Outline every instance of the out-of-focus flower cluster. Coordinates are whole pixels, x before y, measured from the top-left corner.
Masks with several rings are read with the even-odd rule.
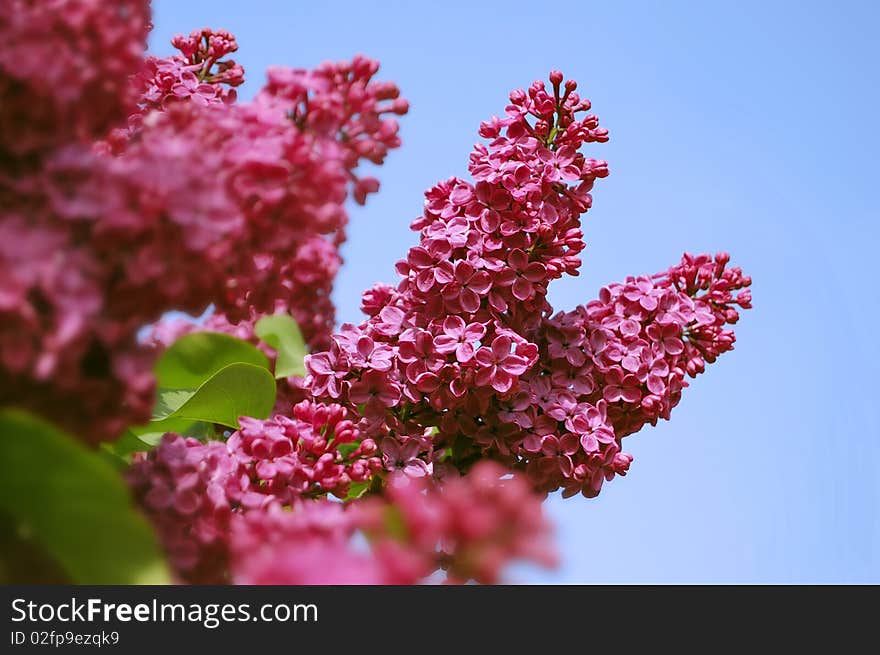
[[[541,504],[523,477],[509,477],[501,466],[488,461],[477,464],[468,476],[434,483],[397,474],[389,479],[384,499],[369,498],[346,507],[324,500],[285,512],[275,505],[264,512],[237,514],[230,532],[231,571],[234,581],[244,584],[414,584],[429,578],[454,583],[473,581],[490,584],[499,582],[502,569],[513,560],[524,559],[548,566],[555,562],[548,524],[541,514]],[[357,535],[365,536],[368,548],[358,542]]]
[[[379,182],[357,174],[361,162],[380,164],[398,142],[396,117],[409,109],[394,84],[374,80],[379,64],[363,57],[310,70],[273,68],[264,87],[245,105],[235,101],[244,70],[229,57],[239,46],[229,32],[206,29],[173,39],[179,53],[166,58],[143,57],[150,16],[147,0],[10,0],[0,6],[0,384],[0,402],[32,409],[94,443],[148,418],[153,396],[152,358],[158,348],[195,329],[224,332],[256,343],[255,324],[267,314],[290,313],[310,346],[306,377],[285,380],[274,415],[266,420],[238,417],[239,429],[221,441],[166,434],[156,449],[135,455],[127,475],[137,500],[154,525],[178,578],[193,583],[413,583],[444,575],[447,582],[496,582],[513,559],[552,564],[549,529],[539,510],[544,493],[597,495],[605,481],[626,473],[633,458],[622,450],[622,439],[670,415],[688,381],[735,344],[731,326],[751,303],[750,280],[725,255],[688,255],[667,271],[607,286],[595,300],[568,312],[554,312],[546,297],[550,281],[579,272],[584,243],[580,216],[591,207],[593,185],[609,173],[606,163],[581,151],[609,138],[573,83],[554,70],[549,80],[512,93],[504,116],[483,123],[469,162],[471,181],[453,177],[428,190],[423,214],[411,224],[420,240],[397,265],[398,285],[377,284],[362,295],[366,321],[336,331],[330,294],[345,237],[347,197],[362,204]],[[158,320],[171,308],[198,315],[211,305],[214,313],[202,324]],[[150,339],[137,340],[146,325],[154,325]]]
[[[147,35],[151,27],[149,5],[145,0],[120,0],[110,3],[99,0],[5,0],[0,6],[0,37],[4,46],[0,51],[0,97],[4,98],[0,112],[0,178],[4,179],[32,171],[45,156],[60,145],[73,142],[82,143],[101,137],[136,109],[137,91],[130,83],[130,76],[141,69]]]
[[[399,146],[395,116],[408,109],[394,84],[376,81],[377,62],[361,57],[308,70],[276,68],[269,71],[267,83],[250,104],[234,104],[234,88],[244,79],[241,67],[224,57],[238,48],[230,33],[205,29],[173,41],[181,53],[165,59],[142,57],[150,19],[148,1],[53,0],[42,4],[15,0],[0,7],[0,93],[0,345],[0,401],[30,408],[91,442],[116,437],[126,425],[147,420],[152,403],[151,351],[137,342],[138,331],[172,309],[198,314],[212,303],[230,328],[244,321],[244,330],[263,313],[282,310],[294,315],[312,347],[327,347],[335,316],[330,296],[347,220],[344,204],[350,193],[359,202],[378,187],[376,179],[356,174],[360,161],[381,164],[389,149]]]
[[[511,94],[505,117],[484,123],[479,132],[490,144],[476,146],[469,159],[473,183],[453,178],[427,191],[424,214],[413,222],[421,240],[396,267],[402,278],[397,287],[378,285],[363,294],[363,309],[369,318],[358,326],[344,325],[327,351],[307,357],[307,387],[312,393],[361,411],[360,429],[381,445],[387,470],[402,469],[412,476],[464,473],[477,460],[488,458],[527,472],[537,490],[596,496],[604,481],[626,473],[633,458],[621,450],[621,439],[669,414],[686,382],[733,345],[733,332],[725,326],[738,320],[737,307],[750,307],[749,279],[737,268],[727,268],[728,256],[685,255],[681,264],[653,277],[632,278],[604,289],[599,299],[571,312],[554,313],[546,298],[548,283],[566,273],[576,275],[584,246],[579,216],[590,208],[593,183],[608,173],[606,162],[583,156],[581,146],[607,140],[607,134],[576,91],[576,84],[553,71],[550,90],[541,82]]]
[[[292,417],[277,416],[264,421],[242,417],[241,428],[225,442],[205,441],[168,434],[154,451],[137,456],[129,472],[129,478],[137,496],[156,525],[173,565],[184,579],[195,582],[217,581],[224,576],[228,562],[229,521],[235,510],[263,510],[271,505],[286,505],[328,493],[344,499],[353,482],[364,482],[382,467],[375,442],[360,437],[345,409],[338,405],[319,405],[304,401],[294,407]]]
[[[340,405],[317,405],[304,401],[294,408],[294,418],[275,417],[266,421],[242,420],[243,425],[226,443],[167,435],[155,450],[138,456],[128,474],[136,496],[155,525],[175,571],[183,581],[196,583],[291,584],[371,583],[413,584],[443,568],[450,581],[497,582],[503,567],[513,559],[531,559],[544,564],[553,562],[548,526],[541,515],[540,501],[523,477],[507,477],[504,469],[489,461],[477,466],[468,476],[435,483],[398,474],[389,478],[384,498],[367,498],[346,505],[323,498],[326,493],[345,499],[353,483],[368,482],[382,467],[374,441],[360,436]],[[368,539],[370,551],[358,550],[357,532]]]

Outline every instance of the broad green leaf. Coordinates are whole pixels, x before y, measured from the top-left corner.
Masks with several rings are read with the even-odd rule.
[[[116,455],[124,457],[133,453],[150,450],[158,444],[165,433],[172,432],[187,436],[193,436],[204,440],[213,433],[213,425],[205,422],[193,421],[189,419],[172,417],[164,420],[154,421],[144,425],[131,427],[115,442],[111,444],[101,444],[108,447],[110,451]]]
[[[360,442],[351,442],[337,445],[337,449],[343,458],[347,458],[356,450],[361,446]]]
[[[196,389],[177,389],[159,388],[157,392],[155,406],[153,412],[153,421],[158,421],[170,416],[193,396]],[[212,375],[198,385],[200,386],[211,379]]]
[[[371,482],[370,480],[367,481],[351,483],[348,494],[347,494],[345,499],[346,501],[358,499],[366,493],[370,486]]]
[[[267,419],[275,403],[276,389],[275,380],[266,368],[247,363],[235,363],[223,367],[195,390],[167,389],[159,391],[159,411],[154,417],[155,421],[147,425],[155,427],[158,422],[168,425],[170,419],[182,419],[219,424],[234,428],[238,428],[238,417],[243,416]],[[149,433],[162,430],[150,429]]]
[[[76,584],[168,584],[169,575],[152,530],[144,517],[135,510],[126,486],[119,473],[98,453],[87,450],[71,438],[48,424],[18,410],[0,410],[0,508],[14,520],[19,530],[32,535],[52,558],[60,564]]]
[[[144,425],[131,427],[113,447],[113,452],[122,457],[154,447],[165,433],[169,432],[204,437],[213,431],[212,424],[219,424],[237,429],[239,416],[252,416],[256,418],[267,418],[275,402],[276,386],[271,374],[267,357],[253,345],[227,335],[206,332],[186,335],[174,343],[160,358],[155,369],[159,388],[152,421]]]
[[[177,340],[160,358],[156,365],[155,371],[159,388],[166,389],[196,389],[222,369],[231,364],[244,363],[269,369],[268,359],[258,348],[246,342],[231,336],[219,333],[201,332],[186,335]]]
[[[277,314],[264,317],[255,324],[255,333],[264,342],[276,350],[277,354],[275,370],[275,377],[279,379],[293,375],[302,376],[306,375],[304,360],[307,350],[302,334],[295,320],[287,314]]]
[[[173,418],[152,422],[144,426],[133,427],[129,431],[150,447],[157,445],[165,433],[172,432],[185,436],[192,436],[204,441],[216,434],[212,423],[200,421],[193,421],[188,418]]]
[[[123,472],[130,466],[130,459],[124,454],[116,451],[115,444],[105,443],[101,443],[96,452],[103,460],[111,465],[116,471]],[[147,450],[146,446],[143,450]]]
[[[408,530],[400,509],[393,505],[387,505],[384,510],[383,515],[383,523],[388,535],[398,541],[405,541],[408,537]]]

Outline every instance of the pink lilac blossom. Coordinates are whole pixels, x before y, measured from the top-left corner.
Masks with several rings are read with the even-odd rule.
[[[316,421],[329,420],[327,427],[340,416],[341,407],[298,405],[303,421],[250,421],[225,444],[217,441],[205,443],[169,433],[156,449],[137,458],[128,475],[136,496],[157,530],[176,574],[183,581],[194,583],[287,584],[413,584],[443,569],[449,582],[499,582],[503,568],[513,560],[530,560],[546,566],[555,562],[548,524],[541,514],[541,502],[523,476],[509,476],[503,468],[491,462],[480,462],[468,475],[437,482],[425,477],[413,478],[401,473],[391,476],[384,496],[345,504],[312,498],[313,482],[303,479],[296,454],[314,447]],[[359,532],[367,537],[369,550],[358,549],[354,537]],[[340,437],[344,429],[343,419],[335,424],[335,434]]]
[[[380,163],[399,142],[395,118],[408,110],[395,85],[374,80],[379,64],[363,57],[308,70],[273,68],[263,89],[247,105],[234,102],[244,70],[227,56],[238,49],[232,34],[207,28],[173,40],[179,54],[166,58],[142,57],[150,14],[145,1],[13,0],[0,8],[0,93],[0,402],[29,407],[94,443],[148,417],[152,397],[151,348],[137,342],[138,331],[172,308],[199,315],[210,303],[217,308],[207,327],[255,341],[253,326],[265,313],[289,312],[299,322],[311,348],[306,380],[289,379],[280,413],[265,421],[242,416],[239,429],[223,443],[168,434],[154,451],[136,455],[128,475],[137,500],[153,522],[179,579],[192,582],[299,583],[421,581],[440,568],[449,582],[497,582],[505,565],[516,558],[552,563],[538,492],[595,496],[605,481],[627,472],[633,457],[621,450],[621,439],[670,414],[687,382],[733,345],[738,309],[751,307],[750,280],[723,255],[688,255],[665,273],[607,286],[596,302],[555,314],[547,299],[548,284],[566,274],[577,275],[584,244],[580,218],[591,206],[594,182],[608,174],[607,164],[580,151],[609,138],[573,82],[552,71],[550,91],[541,81],[512,93],[504,115],[483,123],[468,166],[473,181],[452,177],[427,191],[424,212],[412,224],[420,240],[397,265],[398,286],[376,285],[362,296],[367,321],[332,332],[335,317],[330,297],[347,223],[346,198],[362,203],[379,183],[358,173],[361,162]],[[190,328],[160,324],[154,333],[159,342]]]
[[[469,475],[437,484],[403,475],[392,476],[383,499],[373,498],[346,507],[326,501],[313,502],[284,511],[276,504],[265,511],[240,514],[233,522],[230,545],[233,581],[243,584],[412,584],[424,580],[439,570],[447,583],[461,583],[471,581],[490,584],[500,582],[504,567],[514,560],[525,560],[548,566],[556,561],[549,539],[551,529],[541,514],[541,502],[521,476],[506,476],[506,470],[491,462],[480,462]],[[354,537],[359,532],[366,536],[369,548],[358,549]]]
[[[504,567],[514,560],[526,560],[545,566],[553,566],[556,560],[555,551],[550,541],[551,531],[541,512],[541,503],[524,476],[508,474],[506,469],[492,461],[483,461],[476,464],[466,476],[446,479],[440,485],[431,487],[426,479],[399,475],[392,477],[386,491],[393,518],[397,521],[411,552],[430,563],[422,578],[438,566],[445,572],[447,582],[462,583],[473,580],[483,584],[499,583]],[[378,544],[379,552],[387,558],[395,558],[400,545],[387,540]],[[417,562],[419,558],[410,556],[407,561]]]
[[[661,274],[630,279],[604,288],[598,300],[545,320],[540,333],[545,344],[540,363],[521,380],[533,402],[514,412],[497,416],[502,421],[535,426],[521,446],[522,461],[539,488],[548,492],[562,487],[564,496],[580,492],[589,497],[598,493],[603,482],[627,471],[633,457],[620,450],[620,440],[661,419],[668,419],[690,378],[704,371],[705,365],[733,347],[734,334],[727,326],[738,322],[738,309],[751,307],[750,280],[738,267],[726,267],[730,257],[724,255],[684,255],[680,264]],[[548,415],[554,422],[547,424],[540,421]],[[574,435],[581,447],[572,449]]]
[[[344,239],[347,216],[343,205],[350,190],[362,202],[362,182],[354,171],[363,158],[380,165],[389,149],[399,146],[396,121],[385,116],[407,111],[394,85],[372,80],[379,64],[358,56],[350,63],[326,64],[313,71],[273,68],[268,73],[268,83],[249,105],[201,106],[192,102],[166,104],[164,111],[149,113],[121,157],[133,149],[135,158],[144,159],[139,149],[155,147],[162,152],[172,149],[176,155],[208,148],[215,159],[209,171],[201,160],[189,176],[200,174],[209,178],[208,197],[199,197],[198,187],[186,197],[187,208],[199,213],[185,217],[190,227],[210,229],[202,236],[228,245],[220,252],[212,253],[215,284],[210,294],[218,310],[232,325],[278,309],[279,301],[288,306],[295,318],[301,318],[308,341],[325,345],[334,319],[329,295],[339,263],[338,246]],[[226,228],[224,235],[215,228]]]
[[[222,59],[227,55],[237,51],[239,47],[234,36],[227,31],[204,28],[193,32],[186,36],[178,35],[172,39],[172,45],[181,52],[168,58],[148,57],[147,62],[150,75],[146,89],[142,92],[141,103],[145,110],[163,108],[169,102],[187,99],[198,104],[231,103],[236,99],[235,88],[244,82],[244,69],[233,60]]]
[[[547,284],[566,273],[576,274],[583,245],[579,216],[592,205],[591,190],[596,179],[607,176],[607,164],[578,153],[582,145],[607,141],[607,132],[589,112],[590,104],[576,93],[576,83],[555,81],[551,92],[538,81],[526,91],[513,91],[504,119],[495,118],[481,125],[481,135],[491,140],[488,146],[476,145],[469,163],[474,184],[453,177],[426,192],[425,213],[412,223],[422,239],[396,267],[402,279],[396,288],[375,287],[363,297],[369,320],[359,326],[344,326],[327,351],[308,357],[309,384],[312,393],[362,408],[364,432],[379,439],[420,433],[427,427],[437,427],[436,451],[450,445],[456,434],[473,426],[487,443],[497,443],[498,435],[473,410],[517,389],[517,380],[539,361],[539,344],[532,340],[550,307],[546,300]],[[393,366],[380,371],[357,358],[357,343],[365,337],[391,351]],[[466,423],[475,415],[477,425]]]
[[[151,521],[161,541],[170,564],[180,580],[193,583],[221,583],[225,578],[224,572],[228,564],[228,533],[233,512],[240,492],[240,464],[228,451],[226,444],[216,441],[204,443],[194,438],[168,434],[150,454],[139,454],[128,471],[128,479],[136,498]]]
[[[266,89],[252,104],[273,107],[282,95],[289,118],[304,131],[312,131],[325,141],[306,144],[279,142],[266,156],[254,155],[260,148],[256,135],[247,135],[235,152],[254,159],[254,168],[240,179],[253,194],[274,193],[273,197],[248,197],[246,202],[260,212],[253,223],[260,232],[244,240],[282,248],[274,252],[259,247],[246,250],[247,260],[237,265],[250,273],[241,280],[229,275],[226,288],[217,293],[215,313],[203,324],[186,328],[179,320],[171,331],[159,326],[157,334],[202,330],[224,332],[258,344],[252,327],[261,316],[272,313],[289,313],[296,320],[311,350],[327,349],[335,322],[335,310],[331,298],[333,282],[342,262],[338,247],[345,241],[346,212],[343,206],[349,187],[359,204],[379,186],[374,178],[357,178],[353,171],[363,158],[380,165],[390,149],[398,146],[397,123],[385,114],[404,114],[409,107],[394,85],[373,80],[378,63],[358,56],[350,63],[326,64],[313,71],[272,69]],[[306,396],[301,378],[291,377],[279,385],[279,412]],[[271,160],[277,151],[309,156],[289,163],[286,173]],[[268,225],[283,223],[292,230],[269,234]],[[312,233],[299,233],[312,222]],[[271,182],[278,176],[287,176],[287,181]],[[276,193],[285,187],[290,191],[283,196]],[[219,88],[222,82],[211,82]]]
[[[330,297],[347,219],[343,204],[350,193],[359,203],[378,186],[374,179],[357,177],[357,167],[364,159],[378,165],[399,142],[394,116],[407,110],[394,85],[373,79],[379,64],[363,57],[310,70],[275,68],[252,103],[236,105],[231,88],[241,82],[241,67],[223,58],[238,47],[230,34],[206,29],[174,40],[181,54],[144,64],[143,45],[148,25],[148,3],[57,0],[45,3],[11,2],[0,8],[0,34],[6,44],[0,57],[0,84],[5,100],[0,111],[0,300],[0,402],[24,406],[47,417],[89,442],[112,439],[128,425],[148,420],[152,401],[152,361],[156,350],[137,343],[138,330],[173,309],[200,315],[213,302],[224,330],[243,322],[244,334],[263,313],[288,310],[299,322],[312,348],[327,348],[335,316]],[[290,382],[287,407],[305,396],[296,380]]]
[[[149,0],[121,0],[110,3],[100,0],[5,0],[0,6],[0,95],[3,99],[0,118],[0,176],[19,175],[39,164],[39,159],[62,143],[87,143],[100,137],[135,110],[137,97],[129,78],[141,70],[148,31],[151,27]]]
[[[275,504],[260,512],[249,512],[238,515],[232,525],[229,538],[230,578],[237,584],[255,585],[274,584],[405,584],[415,582],[411,577],[403,578],[391,575],[382,562],[369,553],[358,550],[353,543],[358,526],[358,512],[324,499],[301,504],[289,511]]]
[[[525,92],[513,92],[506,118],[486,122],[480,132],[492,140],[489,147],[477,146],[471,160],[474,185],[453,178],[428,191],[424,215],[413,223],[422,239],[397,266],[402,279],[398,286],[376,285],[363,295],[364,324],[341,326],[325,350],[308,356],[305,390],[345,412],[347,423],[370,448],[370,465],[359,480],[379,495],[341,506],[307,499],[335,492],[340,461],[313,451],[312,464],[334,464],[321,470],[322,482],[292,474],[296,467],[285,461],[302,426],[279,417],[266,422],[247,420],[227,444],[242,466],[250,467],[238,486],[229,536],[229,566],[235,579],[247,582],[416,582],[441,567],[450,581],[497,582],[503,565],[519,556],[548,564],[550,557],[534,491],[596,496],[605,481],[627,473],[633,457],[621,450],[621,439],[670,414],[687,382],[733,345],[738,309],[751,307],[750,281],[725,255],[684,255],[680,264],[659,275],[631,278],[603,289],[599,299],[569,312],[554,313],[546,298],[548,281],[577,270],[583,245],[579,217],[591,204],[589,192],[595,179],[608,173],[605,163],[579,155],[580,145],[607,139],[594,117],[575,118],[590,105],[554,72],[552,97],[539,82]],[[327,570],[327,557],[355,563],[355,569]],[[370,552],[356,549],[352,540],[359,531],[368,537]]]
[[[223,581],[228,567],[228,544],[231,516],[236,513],[265,510],[272,505],[288,505],[326,494],[344,498],[353,482],[366,482],[382,467],[375,441],[361,438],[344,408],[338,405],[321,405],[304,401],[294,407],[292,418],[277,416],[264,421],[241,417],[241,427],[226,442],[216,441],[203,442],[173,434],[166,435],[155,450],[137,455],[127,475],[136,497],[154,524],[174,569],[183,580],[202,583]]]
[[[362,439],[345,409],[338,404],[320,405],[306,400],[293,407],[293,418],[277,416],[264,421],[242,417],[240,429],[229,438],[227,445],[244,467],[249,479],[247,495],[242,497],[242,504],[258,506],[269,500],[287,503],[298,497],[328,494],[344,499],[352,483],[368,481],[381,467],[377,445],[371,438]]]
[[[538,81],[526,91],[513,91],[505,118],[484,122],[479,133],[491,143],[476,146],[469,162],[474,184],[453,177],[426,192],[425,214],[412,223],[422,238],[396,267],[402,278],[397,287],[378,285],[364,293],[363,308],[369,319],[357,326],[344,325],[327,351],[308,356],[306,385],[314,395],[345,404],[361,414],[360,428],[393,453],[405,452],[407,457],[385,457],[385,468],[424,471],[429,465],[443,475],[451,469],[466,471],[478,459],[489,458],[526,472],[538,491],[596,496],[604,482],[627,472],[633,457],[621,450],[621,439],[668,415],[680,399],[686,376],[693,376],[733,346],[734,335],[727,325],[738,321],[737,307],[750,308],[750,279],[735,267],[727,267],[729,256],[684,255],[681,264],[655,276],[629,279],[604,289],[599,299],[571,312],[554,313],[546,298],[548,283],[566,273],[576,275],[584,245],[578,217],[590,207],[593,182],[608,173],[606,163],[580,154],[582,145],[608,140],[594,115],[577,117],[591,106],[577,95],[575,83],[551,73],[552,94]],[[381,370],[357,355],[363,339],[384,352]],[[426,433],[432,438],[415,453],[409,435]]]
[[[172,44],[180,53],[163,58],[152,56],[146,57],[138,73],[132,76],[129,86],[138,92],[137,105],[129,116],[126,125],[112,129],[104,140],[95,144],[97,150],[116,153],[123,149],[128,141],[141,126],[144,117],[154,110],[164,110],[170,103],[189,102],[202,106],[214,104],[233,104],[237,97],[235,88],[244,82],[244,69],[234,61],[222,58],[238,49],[235,37],[226,31],[204,28],[193,32],[188,36],[178,35],[172,39]]]

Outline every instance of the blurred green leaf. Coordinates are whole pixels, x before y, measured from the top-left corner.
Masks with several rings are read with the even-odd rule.
[[[155,370],[159,388],[152,421],[144,425],[131,427],[111,448],[114,454],[125,457],[135,452],[148,450],[157,445],[165,433],[170,432],[204,438],[214,433],[214,423],[237,429],[240,415],[267,419],[275,402],[276,388],[275,380],[269,370],[269,359],[256,347],[239,339],[223,334],[205,332],[186,335],[177,341],[160,357]]]
[[[278,314],[264,317],[255,324],[255,332],[257,336],[277,352],[275,371],[275,377],[279,379],[293,375],[302,376],[306,375],[304,360],[307,350],[301,331],[296,322],[289,314]]]
[[[337,445],[337,449],[343,458],[347,458],[356,450],[361,446],[360,442],[351,442]]]
[[[17,530],[36,539],[65,570],[73,582],[81,584],[168,584],[169,575],[152,530],[144,517],[134,509],[126,486],[120,475],[99,453],[87,450],[71,438],[48,424],[17,410],[0,410],[0,508],[14,520]]]
[[[371,482],[369,479],[368,481],[358,482],[352,482],[349,488],[349,491],[345,499],[346,501],[358,499],[366,493],[370,486]]]
[[[196,389],[229,364],[244,363],[269,369],[268,359],[258,348],[246,342],[231,336],[217,333],[202,332],[189,334],[182,337],[163,353],[156,365],[155,370],[158,387],[162,389]]]
[[[116,455],[124,457],[133,453],[150,450],[158,444],[165,433],[172,432],[186,436],[194,436],[203,441],[214,434],[213,424],[182,418],[172,418],[154,421],[145,425],[131,427],[115,442],[101,445]]]
[[[388,505],[384,508],[383,517],[383,523],[388,535],[398,541],[406,541],[408,537],[408,530],[400,509],[393,505]]]
[[[162,424],[162,430],[150,430],[150,432],[166,431],[170,420],[202,421],[237,428],[240,415],[263,419],[268,417],[275,403],[276,389],[275,380],[266,368],[250,364],[234,363],[222,368],[195,390],[170,389],[159,389],[158,412],[148,427]]]

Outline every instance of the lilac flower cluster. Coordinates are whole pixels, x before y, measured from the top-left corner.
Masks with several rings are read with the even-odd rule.
[[[438,568],[444,570],[446,582],[463,583],[471,580],[484,584],[497,584],[509,562],[522,560],[552,567],[556,561],[555,548],[550,540],[551,530],[541,511],[541,499],[535,495],[527,478],[522,475],[511,475],[507,469],[491,461],[480,461],[463,477],[450,476],[438,483],[431,483],[428,478],[412,478],[401,472],[392,476],[385,494],[390,506],[384,509],[384,527],[388,524],[389,512],[394,526],[400,531],[398,538],[379,540],[376,547],[377,555],[386,566],[416,582]]]
[[[516,379],[536,362],[539,348],[522,335],[536,328],[547,309],[546,292],[548,281],[576,271],[583,244],[578,218],[593,202],[589,193],[596,179],[607,175],[606,162],[586,158],[577,151],[584,143],[606,141],[607,133],[593,115],[577,118],[590,104],[579,97],[570,81],[561,91],[561,78],[554,73],[553,95],[538,82],[526,92],[513,92],[505,120],[496,118],[482,125],[480,134],[493,139],[489,147],[477,146],[470,159],[475,185],[453,177],[426,192],[425,214],[412,223],[422,239],[396,267],[404,279],[396,289],[380,286],[366,293],[363,306],[371,318],[360,326],[344,326],[327,352],[308,357],[312,393],[365,405],[364,412],[379,436],[422,434],[424,425],[409,422],[397,409],[407,403],[449,413],[464,402],[466,396],[509,392]],[[534,127],[527,118],[537,117]]]
[[[657,276],[633,278],[603,288],[600,298],[570,312],[561,312],[543,322],[539,339],[544,345],[540,362],[521,379],[522,391],[502,401],[498,419],[523,429],[526,437],[509,445],[527,469],[537,487],[548,492],[563,487],[563,495],[582,493],[589,497],[598,494],[604,481],[626,472],[633,457],[619,449],[621,439],[660,419],[668,419],[687,384],[686,378],[702,373],[706,364],[733,347],[734,333],[725,326],[738,321],[737,307],[751,307],[750,280],[738,267],[726,268],[729,257],[722,253],[713,257],[685,255],[680,264]]]
[[[523,476],[505,477],[506,470],[491,462],[480,462],[468,476],[451,479],[437,485],[398,474],[390,478],[384,499],[371,498],[346,506],[326,501],[311,502],[292,512],[275,505],[262,512],[236,514],[230,532],[230,558],[233,580],[242,584],[415,584],[440,572],[439,578],[452,584],[473,581],[490,584],[499,582],[503,568],[513,560],[524,559],[551,566],[555,561],[548,524],[542,516],[540,502]],[[365,535],[370,550],[358,549],[356,534]]]
[[[415,582],[442,568],[448,581],[496,582],[504,565],[515,559],[551,562],[536,492],[596,496],[605,481],[627,472],[633,457],[621,450],[621,439],[671,413],[690,377],[733,346],[737,308],[750,308],[749,280],[726,256],[685,255],[680,264],[656,276],[633,278],[604,288],[599,299],[569,312],[554,313],[546,298],[548,283],[566,273],[576,274],[583,245],[579,216],[590,207],[592,183],[608,173],[605,163],[579,154],[580,146],[608,138],[593,116],[577,117],[590,106],[553,72],[553,95],[540,83],[512,95],[505,119],[494,119],[480,128],[491,144],[476,147],[470,161],[475,184],[452,178],[427,192],[424,214],[413,223],[422,238],[397,267],[402,278],[397,287],[378,284],[363,294],[362,308],[368,319],[358,326],[346,324],[334,335],[327,350],[306,357],[308,376],[299,390],[341,408],[368,451],[361,482],[369,490],[368,497],[344,504],[306,500],[336,490],[334,473],[316,486],[307,478],[291,484],[287,445],[301,427],[277,418],[267,422],[246,421],[227,446],[252,466],[257,489],[228,503],[234,513],[225,533],[228,567],[235,580],[252,583]],[[354,537],[359,532],[367,536],[370,552],[357,549]],[[283,443],[273,458],[274,442]]]
[[[386,470],[403,469],[413,476],[463,473],[478,459],[490,458],[527,472],[537,490],[596,496],[604,481],[626,473],[633,458],[621,450],[621,439],[669,414],[690,377],[734,345],[733,332],[725,326],[739,319],[735,306],[750,307],[749,279],[737,268],[727,268],[728,256],[685,256],[681,264],[658,276],[635,278],[605,288],[599,300],[573,311],[554,314],[546,298],[548,282],[567,273],[576,276],[584,246],[579,216],[590,208],[593,183],[608,173],[606,162],[583,156],[581,146],[608,140],[594,115],[578,116],[591,106],[576,93],[576,84],[551,72],[552,93],[541,81],[513,94],[505,116],[482,124],[480,134],[492,141],[475,147],[469,162],[474,184],[453,177],[426,192],[425,213],[412,223],[422,238],[396,266],[402,279],[396,288],[380,284],[365,292],[362,307],[368,318],[362,325],[343,325],[327,351],[307,357],[307,388],[316,396],[342,403],[361,413],[360,429],[381,444]]]
[[[171,308],[199,315],[211,304],[215,313],[199,328],[224,332],[255,342],[254,325],[264,316],[286,311],[299,323],[310,348],[306,378],[290,378],[281,387],[275,414],[267,420],[239,417],[239,429],[221,442],[166,434],[156,449],[135,455],[127,475],[137,500],[154,525],[179,580],[197,583],[414,583],[443,571],[447,582],[498,582],[505,565],[516,559],[553,563],[540,499],[551,491],[595,497],[606,480],[627,473],[633,457],[622,450],[622,439],[670,415],[688,382],[734,345],[733,325],[751,304],[750,279],[724,255],[684,255],[680,263],[661,274],[631,278],[603,289],[598,299],[567,312],[555,312],[546,298],[550,281],[578,272],[585,244],[580,224],[596,181],[608,175],[607,163],[582,151],[609,138],[574,83],[555,70],[549,80],[512,93],[504,114],[482,124],[468,164],[472,180],[449,178],[427,191],[423,213],[411,224],[420,240],[397,265],[398,285],[377,284],[362,295],[365,321],[336,330],[331,294],[347,223],[346,200],[363,203],[379,182],[358,172],[362,163],[380,164],[399,142],[396,118],[409,110],[394,84],[375,80],[379,64],[363,57],[310,69],[271,68],[265,85],[248,104],[235,102],[244,69],[227,57],[239,47],[229,32],[205,29],[172,40],[179,53],[163,59],[143,55],[150,17],[148,0],[8,0],[0,9],[0,266],[0,402],[34,410],[93,444],[148,418],[153,398],[152,360],[157,349],[136,339],[143,326],[154,325],[153,343],[168,344],[193,325],[156,321]]]
[[[369,439],[362,439],[345,409],[338,405],[321,405],[304,401],[294,407],[293,418],[277,416],[265,421],[241,418],[241,427],[226,442],[206,441],[167,434],[156,449],[138,455],[129,471],[129,479],[136,496],[155,525],[172,564],[183,580],[194,582],[221,581],[227,572],[230,523],[233,514],[252,510],[262,512],[272,505],[289,505],[328,493],[344,499],[353,482],[365,482],[381,469],[376,443]]]
[[[370,480],[381,468],[374,441],[360,437],[340,405],[315,405],[305,401],[294,408],[297,419],[243,420],[243,426],[226,443],[167,435],[155,450],[138,456],[128,476],[137,497],[155,526],[179,579],[192,583],[297,584],[362,583],[413,584],[443,568],[450,582],[498,582],[503,567],[514,559],[530,559],[547,565],[553,561],[549,527],[541,515],[540,501],[524,477],[508,477],[503,467],[484,461],[465,477],[454,477],[440,483],[398,474],[390,477],[383,498],[374,497],[345,505],[322,498],[327,493],[344,498],[352,482]],[[358,552],[353,541],[356,531],[368,536],[371,553]]]
[[[99,138],[136,109],[137,92],[130,84],[130,76],[143,70],[143,54],[150,25],[149,3],[144,0],[120,0],[110,3],[99,0],[5,0],[0,6],[0,96],[4,99],[0,110],[0,178],[27,173],[38,165],[42,157],[63,143],[84,143]]]
[[[141,104],[144,110],[164,108],[167,103],[184,99],[201,105],[221,103],[230,104],[236,100],[235,88],[244,82],[244,70],[240,65],[223,57],[238,50],[238,45],[234,36],[225,30],[202,29],[193,31],[189,36],[178,35],[172,39],[172,44],[181,53],[167,58],[147,57],[148,71],[145,76],[146,88],[141,95]]]
[[[0,61],[0,86],[6,99],[0,108],[0,233],[0,401],[33,409],[90,442],[114,438],[128,425],[148,420],[153,399],[152,350],[137,342],[138,331],[172,309],[201,314],[212,302],[229,327],[244,321],[246,331],[262,314],[282,310],[293,313],[312,347],[327,347],[335,316],[330,294],[348,219],[343,204],[350,193],[360,202],[379,185],[375,179],[356,175],[362,160],[378,164],[399,142],[394,116],[408,110],[395,85],[373,79],[379,64],[362,57],[309,70],[270,69],[267,83],[250,104],[234,104],[234,87],[242,81],[242,67],[223,58],[238,47],[230,33],[205,29],[173,41],[181,53],[166,59],[142,58],[149,13],[148,2],[101,3],[90,0],[56,0],[48,3],[13,2],[0,8],[0,33],[5,45]]]

